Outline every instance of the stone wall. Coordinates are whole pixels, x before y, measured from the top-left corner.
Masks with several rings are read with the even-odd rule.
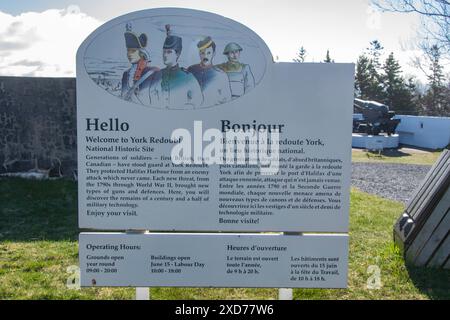
[[[14,77],[0,77],[0,174],[10,172],[22,172],[34,169],[47,170],[51,176],[62,176],[73,177],[76,172],[77,155],[76,142],[76,89],[75,78],[48,78]]]

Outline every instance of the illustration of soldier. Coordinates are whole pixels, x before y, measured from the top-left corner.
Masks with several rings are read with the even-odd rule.
[[[239,61],[242,48],[239,44],[235,43],[230,43],[226,45],[223,54],[227,56],[228,61],[217,66],[228,74],[229,81],[232,95],[232,99],[239,97],[250,91],[255,85],[255,81],[250,67],[248,64],[244,64]]]
[[[155,72],[159,71],[159,68],[150,66],[149,56],[145,49],[148,41],[147,35],[143,33],[138,36],[132,32],[132,28],[131,23],[127,23],[126,27],[126,31],[124,34],[127,51],[127,57],[132,66],[123,73],[121,84],[121,97],[125,100],[143,104],[140,90],[141,84]]]
[[[216,44],[209,36],[198,42],[197,46],[199,51],[200,63],[190,66],[188,69],[195,77],[200,85],[204,97],[203,106],[210,106],[224,103],[231,100],[231,91],[229,81],[226,73],[213,65],[213,61],[216,51]]]
[[[200,86],[193,74],[184,69],[179,66],[178,61],[182,51],[182,38],[171,34],[170,25],[166,25],[166,38],[163,47],[163,62],[166,67],[155,73],[152,77],[149,89],[149,104],[154,107],[173,109],[191,109],[201,105],[203,101],[203,97]]]

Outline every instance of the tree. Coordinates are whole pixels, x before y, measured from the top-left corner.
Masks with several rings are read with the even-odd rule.
[[[397,112],[405,114],[406,113],[416,113],[417,111],[413,102],[411,91],[401,74],[401,69],[400,65],[394,56],[393,52],[391,52],[382,67],[384,72],[383,76],[384,103]]]
[[[429,71],[430,71],[427,76],[429,81],[429,87],[423,99],[424,108],[427,115],[442,116],[450,116],[450,91],[449,87],[445,85],[445,79],[443,73],[443,68],[441,64],[441,50],[436,44],[430,48],[429,55],[430,62]]]
[[[382,66],[379,60],[381,55],[379,54],[382,48],[378,41],[371,43],[371,48],[367,50],[372,55],[370,56],[366,53],[362,54],[358,59],[356,67],[355,84],[356,96],[365,100],[374,100],[385,104],[392,108],[392,110],[405,114],[418,114],[418,98],[417,91],[413,78],[408,82],[402,77],[402,73],[400,65],[392,52],[388,57]],[[378,69],[374,65],[381,65]]]
[[[428,77],[429,82],[431,88],[441,88],[444,80],[443,69],[442,65],[440,63],[441,57],[441,53],[440,48],[436,45],[435,45],[430,48],[430,53],[429,57],[430,59],[430,73]]]
[[[430,49],[433,44],[440,44],[442,47],[446,56],[450,57],[450,0],[372,0],[372,3],[383,11],[410,13],[415,13],[421,15],[422,21],[420,32],[422,40],[421,46],[425,49]]]
[[[373,100],[380,101],[384,100],[384,95],[382,85],[382,81],[383,81],[381,73],[382,69],[381,68],[380,58],[383,53],[383,48],[381,44],[378,40],[374,40],[370,42],[370,46],[366,49],[366,53],[369,59],[368,70],[369,75],[371,79],[370,80],[371,85],[369,89],[368,94]]]
[[[395,60],[393,52],[391,52],[385,62],[383,66],[384,73],[383,78],[383,83],[385,94],[385,104],[392,106],[395,105],[394,101],[398,92],[402,88],[403,84],[403,80],[401,77],[401,68],[397,60]]]
[[[376,71],[377,71],[381,68],[380,58],[383,53],[384,48],[378,40],[374,40],[370,42],[370,46],[366,49],[368,53],[369,57],[371,57],[371,61]]]
[[[355,85],[356,96],[362,99],[366,100],[371,99],[370,94],[370,89],[372,86],[370,72],[370,68],[371,68],[369,59],[366,55],[362,54],[358,58],[356,66]]]
[[[305,60],[307,53],[306,49],[302,46],[299,50],[296,57],[293,60],[294,62],[303,63]]]
[[[334,63],[334,61],[335,60],[331,59],[330,55],[329,50],[327,50],[326,57],[324,61],[326,63]]]
[[[417,115],[421,114],[422,110],[423,109],[421,105],[422,95],[421,91],[418,89],[417,85],[417,81],[418,80],[413,77],[409,77],[407,81],[406,86],[411,98],[411,106],[409,114]]]

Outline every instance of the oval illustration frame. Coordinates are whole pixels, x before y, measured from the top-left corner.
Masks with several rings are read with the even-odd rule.
[[[120,16],[104,24],[91,33],[81,45],[77,53],[77,62],[82,61],[86,74],[98,86],[108,93],[126,101],[147,107],[170,110],[203,109],[224,105],[250,92],[263,81],[268,69],[273,63],[273,57],[267,45],[255,32],[240,23],[216,14],[197,10],[174,8],[161,8],[138,11]],[[222,55],[221,63],[214,63]]]

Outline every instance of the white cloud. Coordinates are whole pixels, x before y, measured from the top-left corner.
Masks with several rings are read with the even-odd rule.
[[[99,26],[102,22],[81,12],[77,6],[72,5],[62,10],[52,9],[41,12],[28,12],[15,16],[0,12],[0,75],[7,76],[30,76],[53,77],[64,77],[75,76],[75,58],[78,47],[85,38]]]

